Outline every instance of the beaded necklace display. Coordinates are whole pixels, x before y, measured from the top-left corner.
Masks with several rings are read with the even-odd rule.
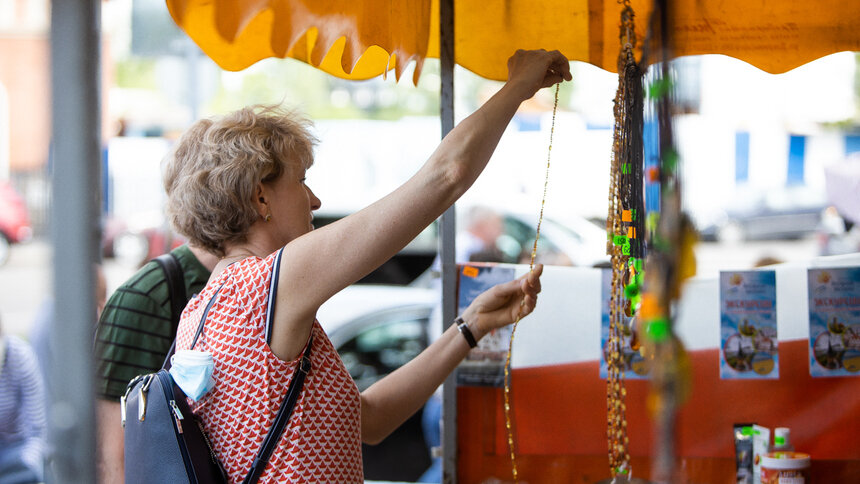
[[[660,204],[659,212],[648,216],[647,228],[649,239],[648,270],[645,278],[640,313],[643,337],[642,352],[651,363],[651,392],[648,398],[648,408],[654,421],[655,436],[652,475],[657,482],[677,482],[679,478],[676,463],[676,439],[677,411],[689,394],[690,362],[685,350],[675,331],[671,308],[679,297],[683,281],[696,273],[693,245],[696,237],[691,221],[681,211],[681,179],[679,175],[680,158],[675,146],[673,128],[671,120],[674,109],[671,96],[674,85],[669,63],[672,58],[672,41],[669,23],[673,17],[670,11],[671,3],[666,0],[656,0],[649,30],[654,37],[651,45],[657,47],[654,62],[660,66],[649,85],[648,94],[657,122],[659,158],[658,165],[653,174],[649,172],[649,181],[659,182]]]
[[[513,482],[518,483],[518,472],[514,440],[514,432],[511,411],[511,385],[510,376],[511,356],[516,329],[521,317],[522,310],[525,299],[521,300],[519,313],[512,326],[504,370],[504,405],[506,429],[512,469]],[[556,84],[547,158],[544,185],[539,218],[537,224],[536,233],[530,260],[529,273],[533,272],[542,221],[544,213],[549,177],[550,161],[559,94],[559,84]]]
[[[619,475],[628,477],[632,474],[628,445],[624,374],[627,369],[623,352],[624,336],[633,333],[633,350],[637,349],[635,329],[626,322],[636,314],[639,303],[639,288],[642,282],[642,258],[644,254],[644,238],[643,165],[643,114],[642,71],[635,60],[633,50],[636,42],[633,19],[634,12],[626,0],[621,13],[620,36],[622,47],[618,60],[618,86],[614,103],[613,147],[610,176],[609,203],[606,226],[608,238],[607,253],[610,257],[612,272],[609,303],[609,328],[605,354],[607,366],[607,439],[610,476],[614,479]]]

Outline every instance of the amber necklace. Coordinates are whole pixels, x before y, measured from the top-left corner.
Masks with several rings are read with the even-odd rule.
[[[504,371],[504,406],[507,437],[510,454],[514,484],[518,482],[518,473],[514,441],[514,433],[511,410],[511,384],[510,375],[511,357],[515,333],[522,314],[522,310],[525,300],[522,299],[517,317],[513,324],[510,336],[509,347],[506,356]],[[529,272],[533,271],[535,263],[537,247],[540,236],[540,230],[543,217],[549,178],[550,161],[559,94],[559,84],[556,85],[549,142],[543,191],[539,219],[537,225],[535,238],[531,254]]]
[[[609,470],[614,482],[619,475],[629,479],[632,475],[627,434],[625,373],[628,369],[625,358],[625,334],[633,333],[633,340],[636,341],[635,329],[627,326],[627,319],[633,317],[639,305],[642,276],[642,258],[644,254],[644,206],[642,192],[643,147],[642,131],[643,121],[642,72],[632,53],[636,43],[634,24],[634,14],[628,0],[624,0],[620,24],[620,38],[622,45],[618,60],[618,88],[615,96],[613,142],[607,222],[607,233],[611,238],[607,245],[607,252],[611,257],[611,280],[608,335],[605,355],[607,366],[607,437]]]

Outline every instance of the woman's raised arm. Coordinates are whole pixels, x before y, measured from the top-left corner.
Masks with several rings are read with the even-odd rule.
[[[525,51],[519,50],[508,61],[509,76],[505,85],[486,103],[452,130],[418,172],[401,186],[385,197],[357,213],[300,237],[287,244],[281,268],[274,338],[284,337],[301,343],[288,345],[287,355],[297,355],[306,339],[307,332],[319,306],[334,294],[369,273],[399,251],[457,200],[474,182],[485,167],[507,126],[521,103],[535,94],[538,89],[571,79],[568,60],[558,51]]]

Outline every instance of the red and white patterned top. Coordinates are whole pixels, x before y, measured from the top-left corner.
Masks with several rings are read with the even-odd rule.
[[[215,387],[191,407],[200,420],[217,456],[227,472],[231,483],[241,483],[248,472],[265,436],[279,409],[300,359],[285,362],[274,355],[266,341],[270,297],[277,283],[272,284],[273,264],[280,251],[265,258],[248,258],[230,265],[191,300],[183,313],[178,332],[177,349],[187,349],[191,343],[206,305],[218,288],[222,287],[208,314],[203,333],[194,348],[213,353]],[[360,418],[360,393],[321,326],[315,320],[313,328],[312,368],[306,379],[290,420],[261,477],[259,482],[292,482],[363,483]]]

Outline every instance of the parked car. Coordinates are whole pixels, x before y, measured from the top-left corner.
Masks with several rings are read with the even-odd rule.
[[[605,230],[582,217],[571,214],[559,216],[545,216],[542,223],[537,262],[556,265],[592,266],[608,261]],[[362,284],[389,284],[402,285],[414,283],[419,278],[426,279],[438,252],[438,225],[435,221],[423,231],[395,256],[358,282]],[[504,232],[497,240],[497,245],[504,258],[501,262],[516,263],[530,255],[534,243],[538,215],[503,210]],[[314,227],[320,228],[346,215],[341,213],[317,213],[314,218]]]
[[[538,243],[537,262],[554,265],[566,265],[590,267],[609,261],[606,251],[606,231],[584,218],[573,214],[563,215],[545,215],[541,224],[541,233]],[[512,253],[518,249],[519,256],[530,255],[533,247],[538,219],[538,213],[504,212],[505,234],[497,241],[497,245],[510,244],[510,240],[516,241],[516,245],[512,245],[512,249],[501,249]],[[505,262],[529,262],[520,257]]]
[[[402,286],[352,285],[334,296],[319,309],[317,316],[360,390],[363,390],[412,359],[427,347],[431,339],[428,330],[433,312],[439,304],[439,292],[429,289]],[[424,439],[421,423],[422,410],[419,410],[379,445],[363,445],[364,478],[371,480],[408,482],[416,480],[431,464],[430,454]]]
[[[32,228],[30,223],[29,212],[23,199],[8,182],[0,182],[0,266],[6,263],[10,255],[12,245],[29,241],[32,237]]]
[[[705,223],[700,222],[699,231],[703,239],[731,243],[749,240],[797,239],[812,235],[820,228],[824,212],[829,206],[823,189],[819,190],[805,185],[798,185],[766,190],[738,190],[733,195],[731,203],[722,214]]]
[[[103,225],[102,244],[102,255],[106,258],[113,258],[129,266],[138,267],[150,260],[183,244],[187,241],[185,237],[175,232],[164,223],[151,225],[143,224],[133,227],[120,220],[113,218],[107,218]]]

